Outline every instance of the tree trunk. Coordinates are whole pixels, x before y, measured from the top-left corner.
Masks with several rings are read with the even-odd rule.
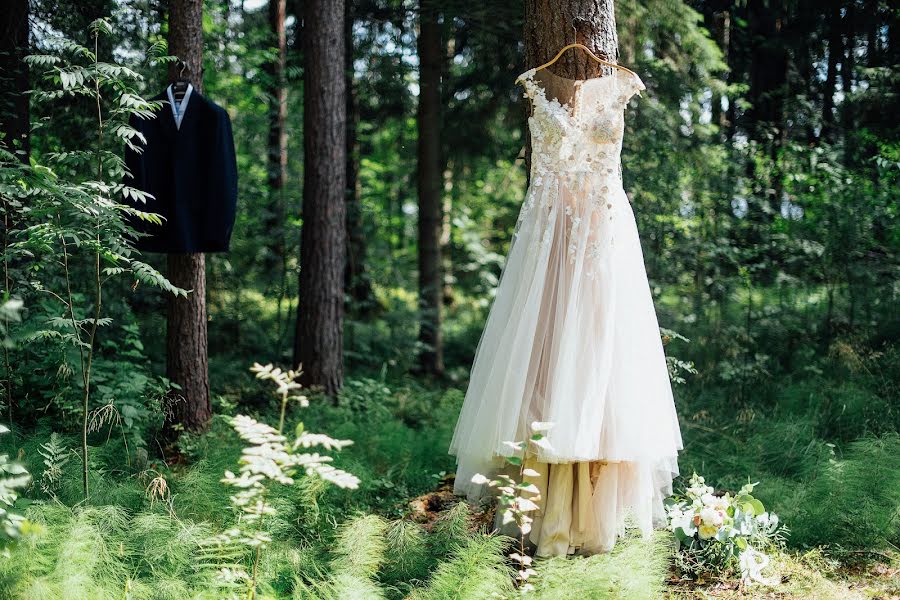
[[[789,55],[787,47],[786,34],[789,30],[785,11],[767,4],[761,0],[749,0],[747,4],[749,30],[752,36],[751,52],[753,57],[749,64],[749,87],[747,98],[751,105],[744,115],[747,132],[765,148],[772,165],[772,173],[764,183],[761,179],[755,164],[751,161],[747,163],[747,173],[749,180],[758,182],[758,190],[748,204],[748,219],[750,226],[748,242],[762,248],[771,232],[771,226],[781,209],[783,181],[779,156],[786,137],[785,103],[788,96],[788,79]],[[771,270],[766,270],[766,275],[771,275]]]
[[[722,52],[725,62],[729,64],[731,41],[731,13],[726,9],[713,14],[713,31],[715,38]],[[712,100],[712,122],[718,126],[720,139],[730,139],[729,129],[731,124],[728,112],[722,109],[722,96],[714,92]],[[729,109],[735,102],[735,98],[728,98]]]
[[[367,244],[363,226],[359,184],[359,144],[357,134],[360,112],[354,78],[353,23],[352,0],[346,0],[345,23],[345,64],[347,96],[346,171],[346,187],[347,251],[345,274],[345,285],[348,291],[348,309],[361,316],[368,316],[372,314],[377,304],[375,300],[370,277],[366,267]]]
[[[190,431],[201,431],[207,427],[212,414],[209,392],[205,257],[203,253],[168,254],[168,277],[174,285],[191,291],[186,298],[169,296],[166,343],[167,347],[167,377],[181,388],[179,392],[180,399],[173,407],[169,431],[177,434],[176,425]],[[180,65],[172,62],[169,66],[169,80],[173,81],[181,76],[190,80],[198,92],[202,93],[202,0],[170,0],[168,44],[170,54],[177,56],[185,68],[182,74]]]
[[[308,34],[304,36],[304,179],[298,315],[293,362],[302,365],[301,381],[307,385],[321,386],[330,395],[334,396],[343,384],[343,343],[344,267],[346,248],[346,93],[344,27],[344,0],[308,0],[305,4],[304,28]]]
[[[286,48],[285,15],[286,0],[269,0],[268,11],[271,39],[277,52],[273,60],[266,65],[269,85],[268,174],[269,207],[265,216],[265,227],[269,248],[269,269],[271,273],[279,272],[283,274],[285,254],[284,225],[285,218],[284,199],[284,189],[287,161],[287,139],[285,125],[287,111],[285,81]]]
[[[585,45],[600,57],[617,63],[619,53],[613,0],[525,0],[525,63],[530,67],[541,65],[551,59],[564,46],[576,41]],[[573,79],[586,79],[600,75],[602,67],[583,52],[575,50],[567,52],[551,68],[554,74]]]
[[[828,58],[826,76],[823,89],[822,116],[822,129],[821,138],[831,141],[834,122],[834,97],[836,86],[839,60],[842,60],[843,53],[840,16],[840,7],[836,5],[830,10],[827,18],[828,38]]]
[[[417,43],[419,62],[419,90],[417,120],[418,138],[417,154],[418,204],[418,235],[419,305],[420,317],[419,340],[422,347],[418,357],[420,371],[440,376],[444,370],[441,328],[442,314],[442,292],[443,284],[440,243],[443,223],[441,191],[442,185],[440,141],[441,125],[441,72],[443,53],[438,13],[432,2],[423,1],[420,10],[419,33]]]
[[[30,151],[30,129],[29,96],[25,93],[29,87],[27,66],[23,59],[29,53],[29,0],[8,0],[8,4],[0,12],[0,132],[3,136],[3,142],[9,151],[19,151],[18,156],[22,162],[28,164]]]
[[[846,7],[844,16],[845,44],[844,48],[845,52],[841,66],[841,80],[843,95],[841,107],[842,117],[841,129],[845,132],[844,155],[845,165],[852,165],[854,158],[856,145],[855,126],[855,118],[851,96],[853,92],[853,85],[855,66],[855,52],[856,48],[855,35],[855,8],[851,5]]]

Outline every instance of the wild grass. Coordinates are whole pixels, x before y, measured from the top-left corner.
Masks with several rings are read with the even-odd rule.
[[[535,582],[535,598],[542,600],[565,600],[569,598],[584,598],[634,600],[650,600],[662,597],[665,589],[665,582],[673,548],[670,536],[660,533],[646,540],[635,535],[620,541],[611,553],[570,559],[556,558],[537,562],[536,568],[539,574]]]
[[[894,384],[900,363],[894,350],[875,353],[845,347],[771,382],[754,385],[751,396],[737,384],[701,374],[694,384],[676,389],[686,448],[679,461],[686,477],[696,470],[719,488],[736,490],[749,480],[762,482],[754,492],[790,526],[789,551],[776,557],[775,571],[785,579],[777,591],[789,598],[853,598],[861,595],[848,574],[847,564],[892,564],[900,537],[900,454]],[[510,540],[473,529],[465,502],[456,504],[427,529],[404,518],[408,500],[428,491],[455,465],[446,450],[462,397],[462,390],[393,376],[388,369],[351,378],[336,404],[312,393],[304,425],[356,441],[338,454],[335,465],[361,476],[361,489],[351,492],[332,489],[313,477],[272,491],[271,501],[279,513],[267,525],[274,538],[260,565],[258,596],[270,598],[477,599],[513,595],[513,566],[506,557]],[[40,489],[45,458],[39,450],[51,440],[52,422],[1,440],[2,451],[19,457],[36,479],[22,508],[44,533],[19,543],[8,560],[0,560],[0,598],[171,599],[228,597],[215,573],[223,564],[246,564],[247,554],[203,545],[206,540],[233,524],[227,489],[220,482],[224,469],[234,469],[242,446],[226,422],[217,417],[208,433],[183,440],[184,459],[167,467],[156,455],[152,438],[147,455],[126,452],[121,436],[91,438],[91,505],[81,503],[80,472],[65,468],[52,472],[52,490]],[[649,541],[628,537],[610,555],[537,561],[534,598],[764,597],[765,588],[739,591],[732,582],[672,585],[671,549],[664,533]],[[217,373],[234,372],[217,403],[221,411],[237,406],[264,420],[278,413],[275,404],[260,400],[259,384],[242,374],[244,364],[217,365]],[[79,439],[57,431],[54,454],[75,456]],[[163,478],[171,503],[159,502],[148,489],[152,479]],[[299,415],[289,413],[286,427],[293,430]]]

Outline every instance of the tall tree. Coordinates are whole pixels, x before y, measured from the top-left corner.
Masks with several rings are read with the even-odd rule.
[[[0,131],[8,148],[22,150],[18,157],[27,164],[30,151],[30,122],[28,88],[28,69],[23,59],[29,49],[29,0],[9,0],[0,12]]]
[[[310,0],[305,2],[303,46],[304,50],[304,178],[298,312],[293,362],[302,366],[301,380],[308,385],[320,386],[330,395],[336,394],[343,384],[343,361],[344,267],[346,248],[346,102],[344,0]]]
[[[271,37],[275,51],[272,59],[267,65],[269,88],[268,171],[268,183],[269,205],[266,217],[266,226],[270,256],[269,265],[273,267],[282,269],[285,256],[284,239],[284,189],[287,164],[287,138],[285,125],[287,110],[285,80],[286,50],[286,34],[285,30],[286,0],[269,0],[268,17]]]
[[[441,259],[441,238],[443,223],[442,191],[441,129],[441,77],[444,52],[438,10],[431,0],[421,0],[417,46],[419,61],[419,92],[417,117],[418,139],[417,155],[418,195],[418,234],[419,306],[420,316],[419,340],[422,346],[419,356],[419,367],[422,371],[436,375],[442,374],[444,369],[441,327],[442,316],[443,274]]]
[[[209,391],[205,255],[201,253],[168,254],[168,278],[174,285],[191,291],[186,297],[169,296],[166,343],[167,355],[167,377],[180,387],[181,400],[174,404],[170,426],[178,425],[187,430],[200,431],[207,427],[212,414]],[[202,92],[203,75],[202,64],[202,0],[171,0],[169,7],[169,25],[168,40],[169,52],[179,58],[179,63],[170,63],[168,76],[171,82],[180,77],[189,79],[198,92]]]

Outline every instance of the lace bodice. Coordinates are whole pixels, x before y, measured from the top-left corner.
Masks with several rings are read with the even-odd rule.
[[[557,173],[589,172],[617,177],[624,130],[624,108],[632,96],[645,88],[639,77],[631,72],[617,70],[612,75],[585,80],[573,80],[560,77],[544,70],[536,77],[537,70],[531,69],[518,78],[532,104],[532,113],[528,120],[532,141],[532,176]],[[570,95],[569,99],[561,102],[558,97],[548,93],[548,86],[565,95]]]

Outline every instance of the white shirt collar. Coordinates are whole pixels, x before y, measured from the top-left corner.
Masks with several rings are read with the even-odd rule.
[[[170,84],[167,89],[167,93],[177,130],[180,126],[187,108],[188,104],[193,88],[192,84],[189,83],[182,99],[178,104],[175,100],[173,92],[173,85]]]

